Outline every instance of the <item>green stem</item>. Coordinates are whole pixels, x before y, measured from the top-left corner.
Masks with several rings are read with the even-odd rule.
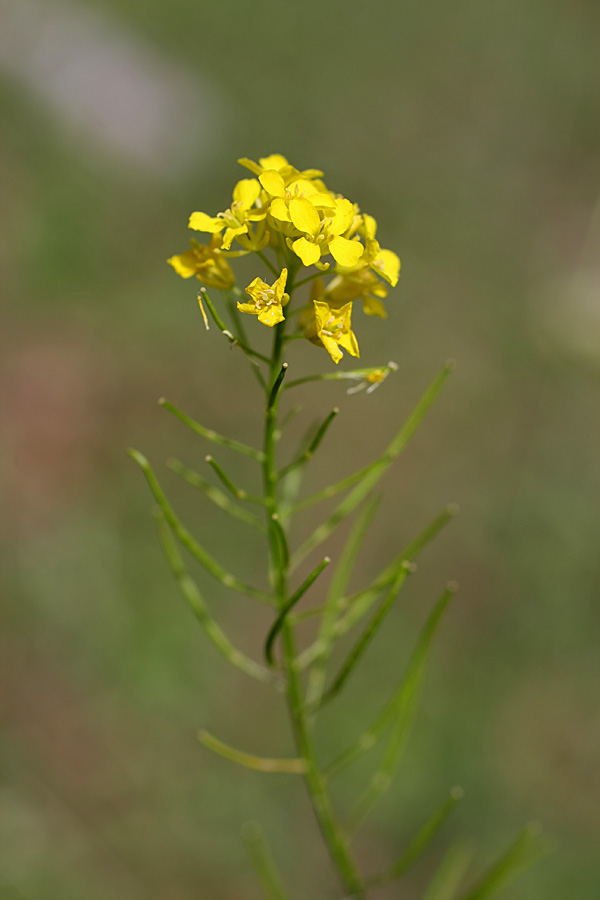
[[[266,256],[262,251],[257,251],[257,255],[275,276],[279,277],[280,273],[277,269]]]
[[[312,805],[325,841],[346,893],[356,900],[367,900],[361,877],[351,856],[347,839],[336,817],[326,786],[324,777],[317,760],[308,725],[300,675],[296,662],[297,656],[293,627],[286,615],[281,624],[284,664],[288,680],[288,705],[299,757],[303,760],[306,766],[304,777]],[[287,601],[287,586],[288,564],[283,553],[278,527],[282,527],[279,518],[275,450],[277,427],[279,392],[273,388],[280,384],[285,328],[285,320],[275,327],[269,382],[273,387],[268,398],[265,417],[263,474],[269,534],[271,581],[280,611],[285,608]]]

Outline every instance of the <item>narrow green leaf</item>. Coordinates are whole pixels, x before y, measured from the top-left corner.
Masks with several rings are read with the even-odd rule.
[[[372,807],[388,789],[403,754],[416,711],[428,652],[441,618],[457,588],[456,583],[450,583],[445,589],[429,617],[422,631],[405,675],[402,687],[396,696],[396,705],[389,710],[385,709],[379,718],[385,717],[385,712],[391,712],[393,720],[393,728],[379,766],[356,806],[350,818],[350,828],[355,829]]]
[[[256,822],[249,822],[244,827],[242,831],[243,838],[249,850],[253,863],[256,875],[266,900],[288,900],[288,896],[275,865],[261,828]]]
[[[262,533],[266,533],[266,526],[256,515],[233,502],[230,497],[206,480],[196,472],[190,469],[175,459],[169,459],[167,463],[168,468],[192,486],[200,491],[217,506],[232,517],[249,525]]]
[[[127,453],[142,469],[154,497],[173,532],[181,543],[201,564],[208,572],[225,586],[254,599],[273,605],[275,601],[272,596],[250,586],[228,572],[208,554],[183,525],[168,502],[152,469],[147,459],[138,451],[131,449]]]
[[[197,739],[206,747],[216,754],[243,767],[266,773],[302,774],[307,770],[304,760],[297,758],[269,758],[259,757],[234,748],[221,741],[205,730],[199,730]]]
[[[319,565],[309,575],[297,590],[289,599],[282,608],[274,622],[268,634],[265,644],[265,658],[270,666],[274,666],[273,649],[275,640],[284,624],[286,618],[295,605],[312,585],[321,573],[330,563],[330,559],[326,556]]]
[[[302,544],[292,559],[292,566],[296,565],[314,549],[327,539],[335,529],[356,507],[369,493],[378,482],[392,463],[403,450],[414,433],[443,386],[454,366],[454,363],[447,363],[433,381],[423,395],[414,410],[398,433],[388,446],[384,454],[369,467],[359,483],[344,499],[330,517],[314,531],[312,535]]]
[[[164,398],[160,398],[158,402],[161,406],[170,412],[194,432],[199,435],[210,441],[235,450],[254,459],[259,462],[263,461],[264,457],[263,453],[250,446],[238,441],[221,436],[213,430],[206,428]]]
[[[154,514],[160,541],[167,561],[185,599],[208,637],[220,653],[234,666],[254,678],[264,683],[272,683],[273,679],[272,673],[235,648],[207,609],[205,602],[196,584],[187,570],[179,553],[163,511],[159,508]]]
[[[428,886],[423,900],[454,900],[454,899],[470,863],[472,856],[471,849],[461,844],[450,848],[442,860]]]
[[[336,634],[335,629],[341,607],[341,603],[357,557],[366,535],[367,530],[372,521],[379,503],[379,497],[373,497],[360,510],[350,531],[332,577],[315,645],[315,651],[308,681],[306,701],[307,708],[316,708],[321,700],[325,684],[327,667]]]
[[[423,677],[429,652],[437,629],[448,604],[456,589],[456,585],[449,585],[432,610],[420,634],[402,679],[390,698],[374,721],[359,739],[330,764],[326,771],[327,777],[333,777],[366,751],[372,748],[391,723],[395,721],[395,729],[388,750],[395,749],[396,755],[388,764],[395,764],[398,760],[398,750],[402,750],[402,741],[410,726],[415,706],[415,699]]]
[[[477,883],[460,896],[460,900],[485,900],[494,895],[502,888],[524,868],[539,860],[546,853],[548,848],[539,840],[540,827],[538,823],[531,823],[526,826],[506,852],[490,867]]]
[[[454,787],[449,794],[433,812],[416,834],[400,858],[388,869],[380,875],[367,879],[367,886],[375,886],[385,884],[400,877],[413,866],[431,842],[457,804],[463,799],[464,793],[463,789],[459,787]]]

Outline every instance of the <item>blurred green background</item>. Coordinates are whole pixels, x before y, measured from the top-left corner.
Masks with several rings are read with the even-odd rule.
[[[346,699],[332,705],[318,736],[325,757],[356,735],[397,677],[425,614],[449,577],[462,587],[435,649],[421,714],[399,776],[356,842],[360,860],[370,869],[389,863],[424,816],[454,783],[464,785],[467,799],[405,884],[379,896],[416,900],[445,847],[458,838],[472,843],[480,867],[531,818],[540,819],[556,844],[554,854],[505,891],[512,900],[596,900],[600,893],[600,740],[598,660],[598,588],[600,304],[600,53],[600,6],[584,0],[378,2],[294,0],[145,0],[4,0],[0,5],[2,268],[2,533],[4,622],[0,656],[5,726],[0,813],[0,894],[1,898],[247,900],[259,897],[239,831],[244,820],[260,819],[296,898],[323,900],[337,894],[302,787],[290,778],[258,776],[212,757],[194,738],[198,726],[263,755],[289,753],[289,734],[278,699],[226,668],[182,603],[157,546],[147,488],[124,448],[133,444],[149,454],[178,509],[214,553],[247,580],[260,581],[259,543],[177,482],[161,465],[171,453],[198,467],[208,448],[155,405],[162,394],[208,425],[249,442],[259,440],[261,399],[242,358],[201,326],[192,283],[180,280],[163,260],[187,247],[189,212],[223,210],[241,170],[235,159],[284,152],[298,167],[323,167],[329,183],[379,219],[381,245],[398,250],[404,268],[385,322],[355,316],[365,366],[395,360],[400,368],[374,396],[346,397],[340,385],[303,389],[304,425],[338,403],[343,409],[311,474],[312,490],[368,461],[385,444],[444,359],[453,355],[459,367],[409,449],[386,478],[382,509],[355,572],[358,589],[448,501],[459,501],[463,512],[428,552]],[[200,572],[204,592],[230,634],[251,653],[258,654],[270,617],[243,598],[227,596]],[[312,346],[294,344],[289,361],[298,374],[322,369],[327,359]],[[354,797],[368,771],[362,764],[343,777],[336,795],[343,808]]]

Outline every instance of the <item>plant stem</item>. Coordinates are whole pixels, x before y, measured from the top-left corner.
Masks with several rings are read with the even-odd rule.
[[[295,736],[298,755],[304,761],[306,769],[303,775],[314,811],[333,862],[337,868],[345,893],[355,900],[368,900],[361,877],[350,853],[347,838],[335,815],[322,772],[317,760],[308,724],[301,680],[297,664],[297,655],[292,624],[286,616],[281,627],[284,664],[288,680],[288,706]],[[270,367],[269,388],[265,419],[263,473],[269,537],[271,582],[280,611],[284,609],[287,601],[288,562],[281,550],[281,540],[276,527],[282,527],[279,521],[275,451],[279,394],[273,388],[281,371],[285,324],[285,320],[275,327]]]

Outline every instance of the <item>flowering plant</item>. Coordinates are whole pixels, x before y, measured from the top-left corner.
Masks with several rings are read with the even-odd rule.
[[[275,452],[286,422],[279,419],[283,394],[301,383],[324,380],[350,380],[349,393],[374,390],[397,368],[396,363],[347,371],[333,370],[286,380],[288,365],[283,356],[290,341],[303,337],[327,352],[337,366],[345,353],[358,358],[359,348],[352,324],[353,303],[360,301],[365,314],[386,318],[383,301],[398,279],[401,264],[395,252],[379,247],[376,221],[352,202],[327,188],[319,169],[298,170],[279,154],[255,161],[239,160],[254,175],[236,183],[230,208],[214,216],[193,211],[189,228],[212,235],[207,245],[196,244],[168,261],[184,279],[195,275],[203,285],[198,298],[207,329],[210,316],[221,333],[246,356],[265,396],[264,439],[261,449],[215,433],[163,399],[161,404],[202,438],[250,457],[262,468],[264,492],[258,497],[239,487],[210,454],[206,459],[224,490],[174,460],[169,467],[227,513],[265,535],[268,543],[268,588],[247,584],[220,564],[191,534],[170,505],[150,464],[138,450],[129,452],[142,469],[157,503],[156,521],[164,553],[184,596],[213,645],[236,669],[284,694],[295,736],[295,754],[285,758],[262,757],[231,747],[204,729],[198,736],[203,745],[229,761],[262,772],[285,772],[303,778],[344,896],[365,900],[372,890],[403,875],[429,844],[463,795],[456,786],[427,817],[400,857],[382,872],[366,875],[360,871],[349,844],[355,831],[388,788],[399,765],[415,713],[431,644],[441,619],[457,589],[449,582],[433,607],[400,679],[363,733],[336,758],[324,764],[317,753],[313,733],[315,720],[350,680],[412,572],[418,555],[458,511],[454,504],[444,509],[406,545],[365,590],[348,592],[353,564],[376,509],[375,487],[413,435],[454,367],[448,362],[425,391],[412,413],[377,460],[318,492],[298,500],[303,474],[336,417],[337,407],[329,413],[291,460],[279,467]],[[212,576],[230,589],[272,607],[272,624],[264,638],[261,663],[236,648],[217,623],[185,565],[180,545]],[[450,849],[428,887],[423,900],[482,900],[493,895],[516,869],[538,851],[534,826],[528,826],[499,860],[465,889],[461,887],[470,859],[463,849]],[[332,801],[330,784],[339,773],[385,738],[383,755],[354,806],[342,820]],[[351,515],[356,515],[321,602],[299,611],[301,598],[318,591],[322,574],[332,561],[327,555],[315,560],[302,580],[297,569]],[[266,900],[285,900],[288,896],[257,824],[244,829]],[[301,545],[293,549],[289,539],[291,522],[304,508],[341,494],[345,497]],[[242,293],[237,287],[230,259],[253,253],[271,276],[257,275]],[[270,357],[253,348],[243,316],[254,316],[274,333]],[[344,635],[355,634],[342,664],[330,675],[332,652]],[[298,626],[306,618],[319,620],[316,639],[299,647]],[[222,289],[231,324],[228,328],[205,288]],[[299,288],[311,284],[303,301]]]

